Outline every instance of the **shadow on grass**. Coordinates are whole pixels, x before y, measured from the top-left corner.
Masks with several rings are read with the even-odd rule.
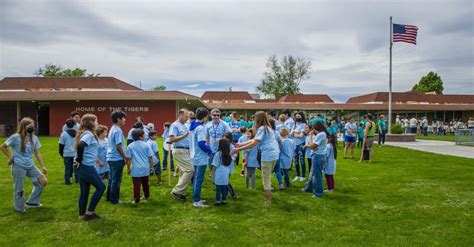
[[[47,222],[53,222],[56,220],[57,212],[55,209],[48,207],[44,207],[40,208],[37,208],[29,209],[24,213],[18,213],[19,217],[22,221],[34,223]]]
[[[113,235],[115,232],[124,230],[123,229],[122,224],[121,225],[120,221],[109,218],[103,218],[100,220],[94,221],[90,221],[86,222],[90,229],[94,231],[95,232],[97,236],[107,237]]]

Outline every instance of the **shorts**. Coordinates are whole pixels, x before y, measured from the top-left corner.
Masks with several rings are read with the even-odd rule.
[[[356,140],[354,136],[350,136],[346,135],[344,137],[344,141],[350,143],[354,143]]]
[[[372,149],[372,145],[375,139],[375,137],[367,137],[365,141],[364,148],[364,150],[368,150]]]

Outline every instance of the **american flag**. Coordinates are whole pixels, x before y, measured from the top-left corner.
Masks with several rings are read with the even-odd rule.
[[[410,43],[416,45],[416,40],[418,27],[417,27],[413,25],[393,24],[393,42],[403,42]]]

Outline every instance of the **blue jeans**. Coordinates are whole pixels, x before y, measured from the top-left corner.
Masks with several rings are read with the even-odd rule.
[[[87,210],[94,213],[96,207],[100,200],[106,188],[106,187],[98,173],[95,167],[91,166],[86,166],[81,164],[77,170],[79,179],[80,190],[79,203],[78,201],[79,207],[79,214],[81,216],[85,214],[89,196],[90,188],[91,185],[95,187],[95,191],[92,196],[89,206]]]
[[[218,203],[224,203],[226,202],[227,190],[227,185],[216,185],[216,198],[215,202]]]
[[[74,157],[63,157],[64,165],[65,168],[64,173],[65,184],[71,184],[71,182],[70,180],[73,175],[73,170],[74,172],[73,166],[74,160],[73,162]],[[76,181],[77,180],[77,176],[75,176]]]
[[[157,164],[154,164],[154,172],[155,172],[154,174],[158,176],[161,176],[162,174],[162,172],[159,161]]]
[[[277,160],[274,168],[274,172],[279,184],[279,186],[283,185],[281,170],[280,166],[280,162],[281,161]]]
[[[199,202],[201,199],[201,193],[202,185],[203,183],[207,165],[203,165],[201,166],[194,166],[195,170],[194,174],[193,191],[193,202]]]
[[[112,204],[116,204],[119,203],[120,195],[120,190],[122,179],[123,172],[123,168],[125,164],[124,160],[121,160],[117,161],[110,161],[108,162],[110,167],[110,175],[107,188],[107,197],[106,195],[107,200],[111,202]]]
[[[290,187],[291,186],[290,181],[290,175],[289,171],[291,170],[288,169],[282,169],[284,178],[285,185],[286,187]]]
[[[325,155],[319,155],[315,154],[313,155],[312,156],[312,169],[312,188],[314,195],[318,197],[322,197],[323,195],[323,183],[322,170],[325,164],[326,160],[326,159]]]
[[[423,127],[423,132],[424,136],[428,136],[428,127]]]
[[[296,170],[296,176],[300,177],[305,177],[306,171],[305,172],[306,167],[304,157],[305,153],[303,148],[304,144],[299,144],[301,145],[297,145],[294,152],[294,159]]]
[[[172,152],[166,151],[163,147],[163,154],[164,152],[163,159],[162,168],[163,171],[167,170],[167,165],[168,157],[170,157],[170,170],[174,172],[174,161],[173,157]]]

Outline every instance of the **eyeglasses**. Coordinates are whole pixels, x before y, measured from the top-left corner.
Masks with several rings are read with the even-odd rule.
[[[219,114],[215,114],[212,116],[219,117],[221,116]]]

